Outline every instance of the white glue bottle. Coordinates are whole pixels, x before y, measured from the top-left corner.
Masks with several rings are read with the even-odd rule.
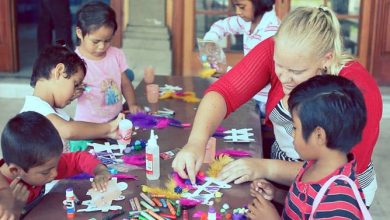
[[[155,180],[159,179],[160,175],[160,165],[159,150],[159,146],[157,145],[157,141],[158,137],[154,134],[154,130],[151,130],[150,137],[146,145],[145,151],[146,157],[146,176],[148,180]]]

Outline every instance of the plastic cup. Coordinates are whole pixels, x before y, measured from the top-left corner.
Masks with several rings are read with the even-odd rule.
[[[150,84],[154,83],[155,75],[155,71],[154,67],[150,66],[146,67],[145,66],[144,73],[144,81],[146,84]]]
[[[122,138],[118,140],[118,144],[125,145],[130,144],[131,140],[133,125],[131,121],[127,119],[124,119],[119,122],[119,132]]]
[[[150,103],[157,103],[159,98],[159,85],[155,84],[150,84],[146,86],[146,91],[147,101]]]

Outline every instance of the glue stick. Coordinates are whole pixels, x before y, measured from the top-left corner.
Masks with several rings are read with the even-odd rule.
[[[145,151],[146,161],[146,176],[148,180],[155,180],[159,179],[160,175],[160,167],[159,146],[157,145],[157,141],[158,137],[154,134],[154,130],[151,130],[150,137],[146,145]]]
[[[75,216],[75,211],[76,213],[75,206],[75,198],[74,193],[72,188],[67,188],[66,191],[66,204],[67,218],[74,218]]]

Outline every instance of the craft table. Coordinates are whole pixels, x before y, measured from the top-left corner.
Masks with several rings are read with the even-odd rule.
[[[91,186],[89,180],[61,180],[23,219],[49,219],[54,220],[67,219],[65,210],[62,202],[65,198],[65,190],[69,187],[73,187],[74,192],[80,200],[88,200],[91,198],[85,195],[87,191]],[[225,129],[238,128],[253,128],[254,138],[257,142],[247,143],[225,143],[221,138],[217,138],[217,149],[228,148],[240,149],[252,152],[255,157],[261,157],[262,153],[260,123],[258,115],[255,111],[254,103],[248,102],[231,115],[229,118],[223,121],[222,125]],[[121,205],[126,213],[117,219],[122,219],[128,216],[128,211],[132,211],[128,200],[136,196],[140,199],[139,194],[141,190],[141,185],[158,186],[163,187],[169,175],[172,171],[171,164],[173,159],[165,160],[161,160],[160,179],[156,181],[147,181],[144,168],[129,172],[129,174],[138,176],[138,180],[124,181],[128,183],[128,189],[122,193],[127,199],[120,201],[113,201],[113,205]],[[145,92],[145,85],[143,81],[136,89],[136,96],[138,104],[148,106],[153,110],[167,108],[175,111],[175,118],[185,123],[192,123],[197,109],[198,103],[186,103],[181,100],[170,99],[166,100],[161,100],[156,104],[151,105],[147,103]],[[183,87],[183,91],[195,91],[197,96],[201,99],[206,88],[212,83],[210,79],[204,79],[196,77],[166,76],[156,76],[155,82],[161,86],[166,84]],[[158,143],[160,147],[160,152],[184,146],[192,128],[185,128],[169,127],[167,128],[154,131],[158,136]],[[249,194],[249,183],[233,185],[231,189],[226,190],[220,189],[223,194],[219,201],[214,199],[214,206],[218,212],[224,203],[228,203],[231,208],[237,208],[249,203],[252,200]],[[111,213],[93,212],[91,213],[76,213],[75,219],[102,219]],[[138,130],[133,139],[148,139],[151,130]],[[203,205],[199,205],[195,208],[189,210],[189,219],[192,219],[192,213],[196,210],[202,210],[207,212],[209,206]],[[84,208],[87,206],[81,206],[77,205],[76,209]],[[207,165],[204,165],[202,169],[207,171]],[[118,180],[119,183],[124,180]]]

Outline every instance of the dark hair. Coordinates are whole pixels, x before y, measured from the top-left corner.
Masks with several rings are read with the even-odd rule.
[[[82,59],[73,51],[63,46],[55,45],[50,45],[45,47],[43,51],[39,54],[39,56],[36,61],[35,61],[31,78],[30,85],[33,87],[35,87],[37,81],[42,78],[46,79],[50,79],[52,69],[53,69],[60,63],[64,64],[66,73],[68,78],[75,74],[79,69],[80,67],[84,74],[86,73],[86,65],[83,59]]]
[[[60,136],[57,130],[49,120],[44,116],[38,113],[29,111],[31,112],[26,112],[20,113],[8,121],[2,133],[1,140],[1,147],[3,154],[4,161],[8,164],[12,163],[18,165],[26,172],[31,168],[41,165],[45,163],[54,157],[60,156],[63,150],[63,144]]]
[[[87,34],[97,30],[98,29],[103,26],[112,27],[114,31],[114,34],[117,29],[117,25],[115,11],[108,5],[102,2],[98,1],[93,1],[84,5],[78,10],[76,14],[77,22],[77,27],[81,29],[82,35],[83,37]]]
[[[325,130],[327,138],[327,147],[348,153],[361,139],[363,129],[366,123],[366,108],[363,96],[361,92],[353,82],[343,77],[325,74],[327,75],[316,76],[300,84],[291,91],[288,103],[290,112],[295,112],[298,116],[302,125],[303,138],[307,141],[310,135],[316,127],[320,127]]]
[[[274,3],[275,5],[275,0],[251,0],[254,7],[255,8],[254,13],[254,17],[257,17],[262,15],[266,12],[271,11],[273,8]]]

